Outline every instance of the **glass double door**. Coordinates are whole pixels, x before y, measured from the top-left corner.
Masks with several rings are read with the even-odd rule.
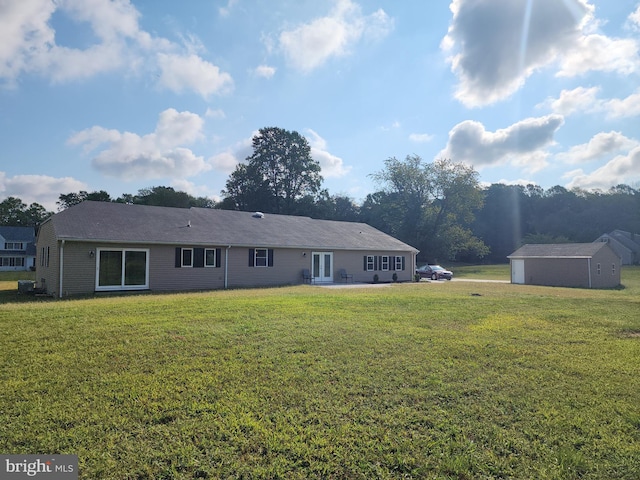
[[[333,282],[333,252],[312,252],[312,276],[315,283],[326,282]]]

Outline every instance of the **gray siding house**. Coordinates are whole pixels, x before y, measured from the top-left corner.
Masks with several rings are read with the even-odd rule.
[[[391,281],[395,274],[398,281],[411,281],[415,267],[416,249],[366,224],[312,219],[308,217],[266,214],[199,208],[187,209],[86,201],[52,216],[41,225],[37,240],[36,278],[38,287],[57,297],[107,291],[147,290],[155,291],[202,290],[247,287],[342,282],[341,269],[349,275],[349,281],[371,282],[376,274],[380,282]]]
[[[538,244],[524,245],[509,256],[511,268],[511,283],[519,284],[590,288],[612,288],[620,285],[620,278],[621,259],[607,243],[595,242],[596,243],[552,244]]]
[[[36,255],[35,248],[35,229],[32,227],[8,226],[4,226],[0,228],[0,271],[26,271],[34,268]]]
[[[620,257],[623,265],[630,265],[640,263],[640,235],[634,234],[621,230],[614,230],[613,232],[602,235],[594,241],[608,243],[611,247]]]

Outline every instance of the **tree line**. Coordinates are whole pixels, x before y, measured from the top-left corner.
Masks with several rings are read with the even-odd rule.
[[[576,189],[568,190],[558,185],[546,190],[536,185],[515,185],[493,184],[484,188],[479,181],[479,174],[471,167],[445,158],[427,163],[415,154],[402,159],[392,158],[385,160],[383,169],[370,175],[377,185],[377,190],[366,197],[360,205],[347,195],[331,195],[323,187],[320,164],[312,159],[308,142],[301,134],[274,127],[262,128],[252,139],[253,154],[235,168],[227,181],[219,203],[205,197],[195,197],[171,187],[157,186],[139,190],[137,194],[126,194],[114,199],[105,191],[65,193],[57,201],[58,209],[63,210],[86,200],[165,206],[182,208],[197,207],[309,216],[314,218],[367,223],[419,249],[419,260],[433,262],[505,262],[507,256],[524,243],[590,242],[616,228],[640,234],[640,190],[620,184],[606,192]],[[28,206],[13,196],[0,203],[0,225],[37,225],[53,213],[36,203]]]

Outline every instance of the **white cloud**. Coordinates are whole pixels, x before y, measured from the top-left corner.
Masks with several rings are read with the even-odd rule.
[[[600,90],[598,87],[586,88],[580,87],[573,90],[563,90],[558,99],[548,99],[539,106],[548,106],[556,113],[567,116],[574,113],[604,113],[608,119],[632,117],[640,115],[640,91],[621,99],[615,98],[606,100],[596,98]]]
[[[225,112],[221,109],[216,109],[214,110],[210,108],[207,108],[205,115],[207,117],[211,118],[222,119],[226,118],[226,116]]]
[[[143,68],[149,71],[160,68],[160,85],[179,93],[188,90],[194,91],[205,97],[213,93],[225,93],[233,83],[230,75],[221,71],[218,67],[193,54],[194,46],[201,45],[197,39],[191,38],[183,48],[163,38],[158,38],[141,29],[138,22],[140,14],[129,0],[23,0],[0,2],[0,81],[10,86],[15,86],[22,75],[37,74],[56,82],[66,82],[85,79],[103,73],[125,69],[129,72],[138,72]],[[88,25],[95,38],[94,42],[89,44],[61,45],[56,42],[56,33],[52,25],[53,14],[64,16],[81,29]],[[176,54],[181,50],[186,50],[187,54]],[[68,38],[74,38],[72,30]],[[84,35],[76,35],[80,40]]]
[[[612,99],[601,102],[600,109],[605,112],[609,118],[620,118],[636,116],[640,115],[640,92],[629,95],[629,96],[623,99]]]
[[[158,65],[161,71],[160,85],[177,93],[182,93],[185,89],[193,91],[206,98],[215,93],[224,93],[230,90],[234,84],[232,78],[229,74],[220,71],[218,67],[193,54],[188,56],[159,53],[158,58]]]
[[[351,167],[345,167],[344,163],[342,159],[330,153],[327,149],[327,141],[312,129],[306,129],[307,134],[306,136],[311,148],[311,155],[314,160],[318,161],[322,169],[321,173],[324,178],[340,178],[350,173]]]
[[[258,134],[258,131],[254,131],[250,136],[239,141],[225,150],[216,154],[209,158],[208,163],[212,165],[214,169],[229,174],[233,172],[238,164],[243,161],[253,153],[252,140],[254,136]]]
[[[279,37],[279,45],[285,55],[289,64],[304,72],[308,72],[322,65],[331,58],[349,55],[355,44],[364,38],[371,38],[375,39],[385,37],[393,27],[393,21],[383,10],[379,10],[368,16],[363,15],[360,6],[350,0],[336,0],[333,8],[327,16],[317,18],[308,23],[299,26],[291,30],[283,31]]]
[[[438,158],[449,158],[456,162],[464,162],[478,168],[508,164],[526,168],[530,172],[539,171],[547,165],[546,159],[548,155],[545,149],[554,143],[554,136],[556,132],[564,123],[562,115],[549,115],[544,117],[525,119],[506,128],[490,132],[486,131],[484,125],[479,122],[469,120],[459,123],[449,133],[449,139],[446,148],[438,154]]]
[[[86,152],[92,151],[104,146],[92,160],[93,166],[106,175],[126,180],[145,179],[169,177],[174,178],[187,178],[212,169],[211,165],[183,145],[193,143],[202,137],[203,119],[196,114],[188,112],[179,112],[170,108],[160,114],[156,130],[152,133],[142,136],[134,133],[109,130],[96,126],[73,135],[67,142],[72,145],[83,145]]]
[[[590,173],[586,173],[581,169],[571,171],[566,173],[563,178],[570,179],[567,188],[580,188],[589,190],[596,189],[607,190],[612,187],[621,184],[632,185],[640,182],[640,147],[636,147],[625,155],[620,155],[615,157],[603,166]]]
[[[0,172],[0,197],[6,198],[11,196],[19,198],[28,205],[35,202],[40,204],[50,211],[57,211],[56,201],[59,199],[59,195],[82,190],[88,190],[88,186],[85,183],[69,177],[58,178],[44,175],[19,175],[12,177],[7,177],[4,172]]]
[[[571,164],[581,164],[591,162],[622,151],[627,151],[639,145],[638,141],[626,137],[619,132],[612,131],[607,133],[603,132],[599,133],[590,139],[589,143],[574,146],[567,152],[559,154],[555,157],[562,161]]]
[[[623,75],[628,75],[638,70],[640,66],[638,55],[640,49],[637,39],[614,39],[598,34],[592,34],[578,38],[575,48],[567,50],[557,75],[561,77],[572,77],[592,71],[617,72]]]
[[[600,89],[596,87],[589,88],[579,87],[572,90],[562,90],[558,99],[549,98],[538,107],[549,106],[553,112],[562,115],[567,116],[577,112],[591,111],[597,102],[596,97]]]
[[[433,135],[425,133],[420,134],[416,133],[413,133],[409,135],[409,140],[413,142],[420,143],[426,143],[431,141],[434,137]]]
[[[238,2],[238,0],[228,0],[226,6],[220,7],[218,8],[219,14],[223,17],[227,17],[230,15],[231,11]]]
[[[216,202],[221,200],[220,196],[212,192],[208,186],[204,185],[197,185],[187,180],[183,179],[179,179],[171,182],[171,186],[178,191],[182,191],[196,197],[203,197],[210,198],[216,201]]]
[[[254,74],[259,77],[267,78],[267,79],[271,78],[275,75],[276,71],[276,69],[277,68],[266,65],[261,65],[257,67],[256,67],[254,71]]]
[[[636,30],[640,30],[640,5],[638,5],[635,11],[630,14],[627,20],[627,25],[631,28]]]
[[[615,39],[591,32],[598,23],[594,16],[594,7],[586,0],[522,0],[506,2],[502,0],[452,0],[450,7],[453,17],[447,34],[441,42],[441,49],[448,54],[452,69],[459,81],[455,95],[463,104],[474,107],[490,104],[508,97],[520,88],[529,76],[537,70],[558,65],[558,76],[575,76],[591,70],[606,71],[628,74],[639,69],[638,55],[639,45],[636,39]]]

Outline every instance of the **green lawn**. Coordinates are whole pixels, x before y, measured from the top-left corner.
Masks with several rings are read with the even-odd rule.
[[[5,291],[0,309],[0,453],[78,453],[81,479],[186,479],[197,478],[370,479],[374,478],[513,479],[640,479],[640,267],[622,269],[624,289],[600,291],[470,282],[424,282],[351,289],[328,289],[312,286],[165,295],[141,295],[69,300],[15,301],[15,292]]]

